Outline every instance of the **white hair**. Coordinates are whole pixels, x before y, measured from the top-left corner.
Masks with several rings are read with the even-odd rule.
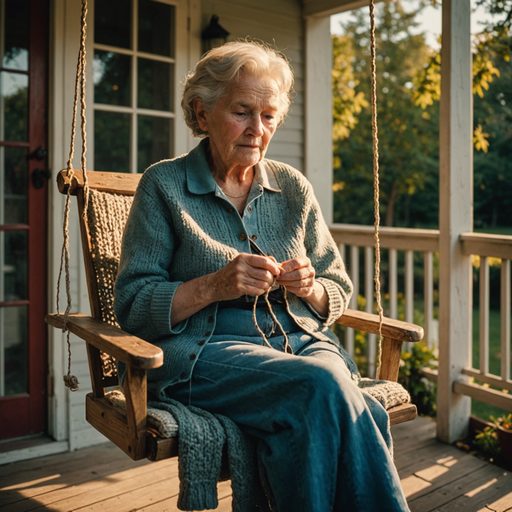
[[[193,71],[188,74],[185,81],[182,105],[185,120],[195,137],[204,138],[208,134],[201,129],[197,120],[194,108],[194,101],[198,98],[202,100],[205,110],[211,112],[220,98],[224,95],[231,84],[237,81],[241,74],[257,77],[269,76],[276,82],[279,102],[278,119],[279,124],[286,117],[291,101],[291,94],[294,81],[293,71],[285,56],[267,45],[246,41],[227,43],[220,47],[210,50],[196,65]]]

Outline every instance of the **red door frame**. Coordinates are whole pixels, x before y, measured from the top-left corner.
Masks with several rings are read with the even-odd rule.
[[[31,181],[32,173],[38,168],[47,169],[47,158],[40,160],[28,159],[28,226],[4,226],[1,230],[16,229],[28,230],[28,300],[12,302],[12,305],[28,305],[28,393],[0,398],[0,440],[45,432],[47,424],[47,399],[46,386],[47,364],[47,331],[44,319],[46,313],[47,287],[47,209],[48,181],[44,180],[43,188],[36,189]],[[49,43],[49,0],[31,0],[30,5],[29,89],[29,143],[6,143],[2,145],[27,147],[29,154],[40,147],[48,148],[48,65]]]

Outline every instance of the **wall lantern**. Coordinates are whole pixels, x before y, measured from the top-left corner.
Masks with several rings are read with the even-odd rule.
[[[219,23],[219,17],[216,15],[212,15],[209,25],[203,30],[201,36],[203,43],[203,51],[206,52],[214,48],[222,45],[227,42],[227,37],[231,34],[223,28]]]

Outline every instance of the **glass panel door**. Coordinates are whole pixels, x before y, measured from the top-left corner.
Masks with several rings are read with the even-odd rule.
[[[40,173],[45,171],[46,121],[47,54],[48,2],[35,0],[0,0],[0,441],[42,432],[45,428],[46,392],[45,385],[46,363],[46,328],[44,322],[46,287],[46,202],[47,185],[44,179],[38,189],[32,182],[31,176],[37,169]]]

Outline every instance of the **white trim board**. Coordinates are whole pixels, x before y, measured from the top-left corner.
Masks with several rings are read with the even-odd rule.
[[[63,453],[69,451],[69,445],[67,441],[54,441],[47,443],[33,446],[17,450],[13,450],[8,452],[0,453],[0,465],[3,465],[41,457]]]

